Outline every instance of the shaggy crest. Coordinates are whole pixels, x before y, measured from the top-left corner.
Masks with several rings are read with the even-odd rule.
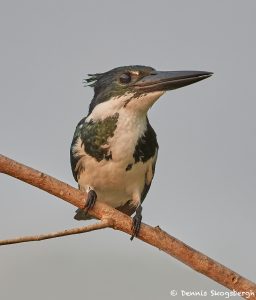
[[[97,80],[104,74],[102,73],[98,73],[94,74],[88,74],[88,78],[84,79],[83,80],[84,87],[90,86],[91,87],[95,87]]]

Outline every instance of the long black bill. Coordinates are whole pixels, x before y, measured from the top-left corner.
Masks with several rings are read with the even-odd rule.
[[[156,71],[150,75],[145,77],[137,82],[135,85],[135,88],[141,91],[149,92],[158,91],[166,91],[175,89],[183,87],[192,84],[210,77],[213,73],[209,72],[199,71]]]

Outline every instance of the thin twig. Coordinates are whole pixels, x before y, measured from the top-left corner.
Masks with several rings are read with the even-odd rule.
[[[0,240],[0,246],[4,245],[20,243],[34,241],[38,241],[55,238],[58,237],[63,237],[63,236],[79,234],[96,230],[107,228],[112,226],[112,223],[111,219],[106,219],[99,222],[85,226],[76,228],[69,229],[61,231],[44,234],[28,236],[25,236],[14,238],[4,240]]]
[[[200,252],[190,247],[181,241],[173,237],[158,227],[154,228],[146,224],[142,224],[138,238],[154,246],[179,260],[193,269],[205,275],[231,290],[234,290],[240,293],[241,297],[252,300],[256,300],[256,284],[221,264]],[[69,185],[43,173],[21,164],[0,154],[0,172],[4,173],[11,176],[37,187],[70,203],[76,207],[83,208],[85,203],[85,194]],[[113,220],[113,228],[130,234],[132,233],[131,227],[132,221],[130,217],[114,209],[103,203],[96,202],[95,206],[90,211],[90,215],[98,219],[109,219]]]

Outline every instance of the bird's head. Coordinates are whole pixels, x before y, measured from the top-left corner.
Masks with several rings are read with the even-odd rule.
[[[213,74],[209,72],[199,71],[157,71],[151,67],[135,65],[133,66],[126,66],[116,68],[104,73],[93,74],[89,74],[89,78],[85,80],[86,85],[92,86],[94,89],[94,96],[91,102],[89,110],[89,115],[93,110],[98,110],[98,113],[102,113],[106,114],[117,111],[124,108],[124,107],[135,112],[146,113],[153,104],[164,92],[186,86],[207,78]]]

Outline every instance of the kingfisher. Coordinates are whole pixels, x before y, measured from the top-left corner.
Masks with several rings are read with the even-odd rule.
[[[96,201],[103,202],[120,211],[130,216],[134,215],[132,221],[132,231],[131,240],[138,235],[142,218],[142,204],[150,188],[154,175],[158,152],[158,145],[156,133],[150,124],[147,115],[148,111],[155,102],[167,91],[183,87],[210,77],[214,73],[202,71],[157,71],[152,67],[137,65],[118,67],[104,73],[88,74],[88,79],[85,80],[85,84],[94,88],[94,96],[89,106],[88,114],[77,124],[70,149],[71,168],[79,189],[87,194],[85,205],[84,209],[77,209],[74,218],[78,220],[87,220],[92,218],[89,213]]]

